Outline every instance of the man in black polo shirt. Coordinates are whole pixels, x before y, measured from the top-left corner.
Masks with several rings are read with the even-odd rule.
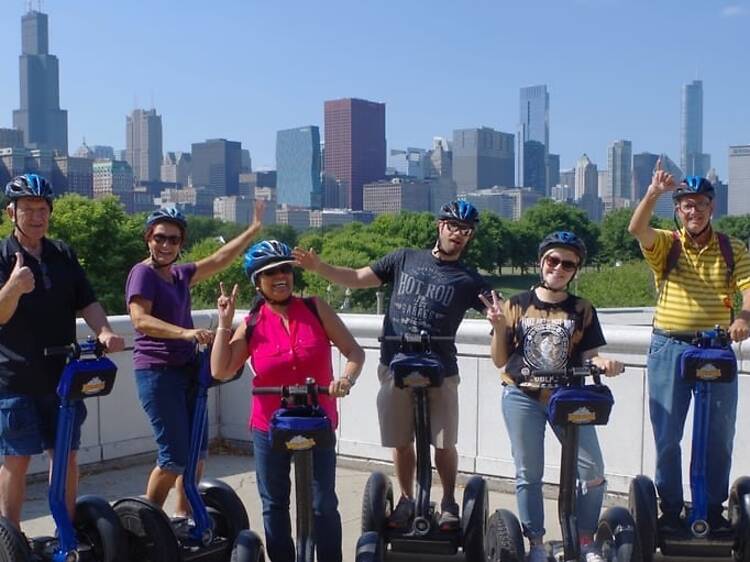
[[[109,352],[121,351],[124,346],[122,337],[112,333],[102,306],[97,302],[92,288],[72,249],[62,242],[46,239],[52,207],[52,188],[46,179],[33,173],[12,178],[6,187],[6,195],[10,201],[6,211],[14,226],[12,235],[0,241],[0,453],[5,457],[0,472],[0,514],[20,527],[21,511],[25,497],[26,477],[31,455],[46,451],[52,463],[59,401],[55,391],[65,360],[61,358],[44,358],[43,351],[46,347],[66,345],[76,341],[76,314],[80,314]],[[79,401],[74,428],[73,447],[69,460],[67,484],[67,505],[72,516],[77,492],[78,475],[76,451],[80,443],[81,426],[86,416],[85,406]]]

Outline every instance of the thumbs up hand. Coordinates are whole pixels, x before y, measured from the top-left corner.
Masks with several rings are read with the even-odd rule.
[[[16,262],[7,282],[21,294],[26,294],[31,292],[34,290],[35,284],[34,276],[30,268],[24,265],[23,253],[19,252],[16,252]]]

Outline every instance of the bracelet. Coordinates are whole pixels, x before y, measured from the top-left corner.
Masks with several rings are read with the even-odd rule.
[[[349,375],[344,375],[340,378],[343,380],[345,379],[346,380],[349,382],[350,387],[352,387],[355,385],[356,381],[356,377],[353,377]]]
[[[217,332],[222,331],[226,331],[231,333],[233,331],[232,328],[221,327],[217,327],[216,330]]]

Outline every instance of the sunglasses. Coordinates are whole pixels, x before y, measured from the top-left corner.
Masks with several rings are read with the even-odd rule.
[[[473,231],[473,228],[464,224],[455,222],[445,222],[446,227],[450,233],[458,233],[463,236],[467,237],[471,235]]]
[[[279,273],[286,274],[290,274],[293,272],[293,268],[291,264],[286,263],[272,268],[267,269],[261,272],[265,275],[269,276],[273,276]]]
[[[152,236],[153,241],[160,245],[167,242],[171,245],[179,245],[182,241],[182,237],[178,235],[165,235],[157,233]]]
[[[545,262],[548,267],[555,270],[558,266],[562,266],[563,270],[568,272],[576,270],[578,266],[578,263],[570,260],[562,260],[559,258],[551,255],[545,257]]]

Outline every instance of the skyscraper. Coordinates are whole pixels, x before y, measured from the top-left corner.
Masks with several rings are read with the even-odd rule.
[[[643,198],[650,184],[655,167],[659,157],[657,154],[646,152],[633,155],[633,187],[634,191],[633,195],[635,200],[639,200]]]
[[[628,140],[616,140],[608,148],[609,191],[613,199],[613,208],[629,207],[629,202],[633,200],[632,189],[632,142]],[[609,212],[608,202],[605,200],[605,209]]]
[[[363,209],[362,186],[367,183],[384,177],[386,166],[385,104],[353,98],[326,101],[324,105],[325,121],[325,169],[326,195],[330,194],[338,183],[339,200],[337,206],[359,210]],[[324,203],[326,207],[331,206],[328,201]]]
[[[738,215],[750,213],[750,145],[738,145],[729,147],[728,214],[733,215]]]
[[[225,139],[210,139],[202,143],[193,143],[191,152],[192,158],[192,186],[197,187],[207,187],[213,190],[215,196],[230,195],[239,195],[239,177],[241,166],[241,143],[236,141],[229,141]]]
[[[279,203],[305,207],[321,208],[322,204],[320,139],[319,127],[315,126],[307,126],[298,128],[278,131],[276,143],[277,199]]]
[[[578,200],[584,197],[584,195],[592,195],[598,198],[598,172],[597,167],[590,159],[587,154],[583,154],[577,161],[575,171],[575,199]]]
[[[703,153],[703,90],[702,81],[697,80],[683,86],[682,91],[681,116],[681,143],[680,166],[686,175],[694,175],[705,176],[710,168],[710,155]]]
[[[457,185],[457,189],[459,194],[495,186],[514,187],[514,135],[500,132],[488,127],[469,129],[459,129],[453,131],[453,178]]]
[[[162,123],[161,116],[157,114],[155,109],[148,110],[136,109],[126,119],[126,160],[131,165],[135,181],[159,181],[162,158]]]
[[[59,109],[59,65],[57,57],[48,53],[48,19],[46,14],[32,10],[22,17],[22,53],[19,58],[20,82],[20,108],[13,112],[14,127],[23,131],[24,144],[30,148],[40,148],[54,150],[65,156],[68,152],[67,111]]]
[[[518,176],[518,185],[532,188],[544,196],[548,188],[547,175],[547,156],[549,152],[549,97],[546,84],[520,88],[519,123],[516,152]]]

